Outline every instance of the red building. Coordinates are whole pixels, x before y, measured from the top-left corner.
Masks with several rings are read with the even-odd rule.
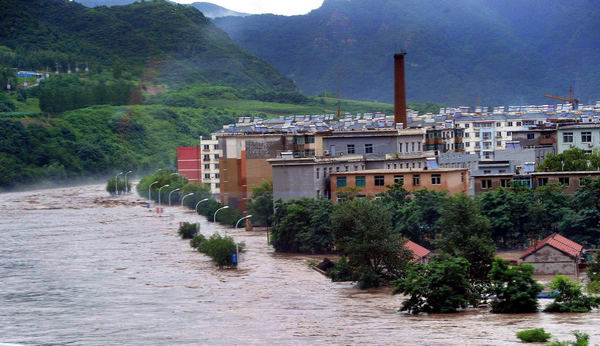
[[[202,183],[202,169],[202,153],[200,147],[177,147],[177,161],[178,173],[185,176],[189,181],[190,183],[194,183],[198,184]]]

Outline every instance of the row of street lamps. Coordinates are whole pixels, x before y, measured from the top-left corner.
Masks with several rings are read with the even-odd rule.
[[[119,194],[118,193],[118,181],[119,183],[118,177],[123,174],[124,174],[125,180],[125,193],[126,195],[129,191],[128,190],[128,180],[127,175],[133,172],[131,170],[125,173],[123,172],[118,173],[115,177],[115,195]]]

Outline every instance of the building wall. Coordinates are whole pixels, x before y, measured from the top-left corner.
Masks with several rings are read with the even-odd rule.
[[[523,257],[523,262],[532,264],[534,267],[534,274],[543,275],[555,275],[559,274],[566,275],[576,275],[577,271],[577,262],[573,258],[549,245],[545,245],[533,253],[524,258]]]
[[[272,166],[273,174],[273,194],[274,200],[282,199],[284,201],[306,197],[313,198],[317,196],[317,190],[321,195],[325,189],[324,184],[320,185],[321,179],[315,179],[315,165],[306,165],[284,166]]]
[[[587,177],[595,178],[600,177],[600,172],[594,171],[589,172],[578,173],[572,172],[561,172],[561,174],[555,174],[543,172],[537,172],[532,174],[533,178],[533,186],[537,188],[546,184],[562,184],[564,188],[563,192],[570,194],[576,193],[576,190],[583,186],[581,179]],[[542,183],[539,179],[548,179]]]
[[[584,125],[582,126],[570,126],[559,128],[557,131],[557,149],[558,153],[562,153],[564,151],[576,147],[591,152],[592,150],[600,148],[600,125]],[[582,136],[583,132],[591,132],[591,141],[584,142]],[[568,142],[567,134],[572,134],[572,142]]]
[[[332,200],[336,200],[337,192],[346,188],[337,186],[337,177],[346,177],[346,187],[356,187],[359,189],[359,195],[375,195],[388,190],[387,185],[393,185],[395,177],[403,176],[404,180],[403,186],[406,190],[413,191],[425,188],[436,191],[448,191],[451,195],[459,192],[468,193],[469,188],[468,183],[468,170],[464,169],[447,171],[441,170],[397,171],[381,172],[362,172],[352,173],[348,172],[331,174],[330,186],[331,190]],[[365,187],[360,187],[356,186],[356,176],[365,176]],[[375,186],[375,176],[384,176],[384,184],[381,186]],[[432,184],[432,176],[433,174],[440,175],[441,179],[440,184]],[[419,185],[414,184],[414,177],[419,176]]]
[[[500,187],[508,188],[512,185],[512,181],[513,175],[509,174],[501,176],[495,176],[491,175],[487,176],[477,176],[473,177],[473,186],[474,194],[477,195],[490,191],[494,190]],[[484,181],[488,181],[491,182],[491,187],[484,187]],[[502,182],[503,180],[507,181],[508,186],[502,186]],[[487,182],[485,186],[489,186]]]
[[[323,149],[329,152],[329,156],[350,155],[361,155],[365,154],[365,145],[371,145],[372,149],[372,153],[377,154],[393,153],[397,151],[397,136],[382,136],[380,137],[323,137]],[[354,145],[355,153],[348,153],[348,145]]]
[[[178,173],[184,176],[192,183],[196,183],[198,184],[202,182],[202,162],[201,160],[202,156],[201,147],[177,147],[177,165]]]
[[[212,195],[218,198],[220,191],[220,163],[219,161],[223,151],[221,150],[217,139],[213,137],[211,140],[200,140],[201,156],[201,166],[203,171],[201,177],[202,183],[207,184],[210,188]]]

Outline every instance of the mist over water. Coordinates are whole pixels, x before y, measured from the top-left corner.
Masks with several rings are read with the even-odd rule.
[[[267,244],[265,232],[249,232],[213,225],[191,211],[178,207],[165,207],[165,214],[158,215],[145,207],[145,201],[134,195],[113,197],[106,194],[103,184],[0,194],[0,342],[32,344],[83,344],[87,345],[124,344],[321,344],[484,345],[519,344],[514,332],[524,329],[542,327],[561,339],[575,339],[568,333],[575,328],[590,334],[592,344],[600,343],[600,311],[584,314],[548,314],[496,315],[482,309],[455,314],[413,316],[397,312],[404,298],[390,295],[389,289],[361,291],[346,283],[334,283],[308,267],[307,256],[277,255]],[[179,221],[201,222],[201,232],[207,236],[217,230],[247,244],[248,252],[241,256],[240,270],[218,270],[208,258],[190,248],[188,242],[179,239],[176,232]]]

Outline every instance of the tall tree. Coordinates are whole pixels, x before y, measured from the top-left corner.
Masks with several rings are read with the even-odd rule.
[[[273,213],[273,185],[272,180],[263,180],[261,184],[252,187],[252,196],[248,203],[248,210],[249,214],[253,215],[252,220],[253,224],[263,226],[270,226]]]
[[[518,266],[513,266],[500,258],[496,258],[492,265],[492,268],[489,274],[492,283],[490,288],[490,292],[498,297],[492,303],[492,312],[499,313],[525,313],[537,311],[538,306],[537,295],[542,291],[543,287],[533,279],[533,275],[534,267],[530,264],[525,263]]]

